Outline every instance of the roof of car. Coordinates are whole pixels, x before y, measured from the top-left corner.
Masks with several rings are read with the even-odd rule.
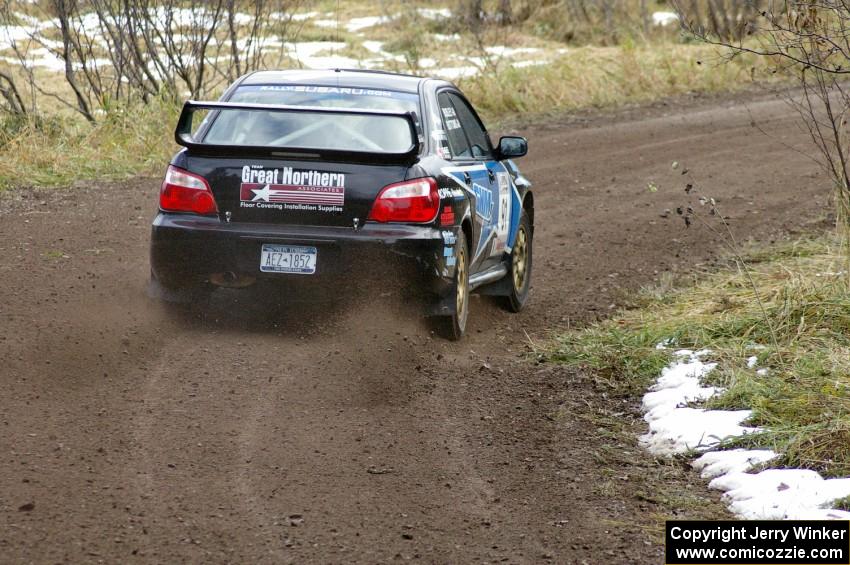
[[[321,86],[339,86],[353,88],[386,89],[404,92],[417,93],[420,82],[426,79],[422,77],[379,71],[340,69],[331,70],[291,70],[259,71],[246,76],[241,83],[248,85],[305,84]]]

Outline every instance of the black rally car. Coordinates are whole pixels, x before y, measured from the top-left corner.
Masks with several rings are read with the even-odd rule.
[[[426,298],[428,314],[441,317],[449,338],[461,338],[467,324],[470,290],[504,296],[508,309],[519,312],[528,298],[532,265],[533,199],[528,182],[510,159],[525,155],[528,145],[522,137],[503,137],[495,148],[472,106],[453,84],[440,80],[379,72],[340,70],[316,71],[255,71],[232,84],[219,102],[186,102],[176,129],[176,141],[184,147],[173,159],[163,182],[151,240],[151,285],[154,293],[169,300],[192,300],[218,287],[245,287],[271,279],[283,284],[281,292],[342,281],[349,285],[371,276],[383,284],[401,284]]]

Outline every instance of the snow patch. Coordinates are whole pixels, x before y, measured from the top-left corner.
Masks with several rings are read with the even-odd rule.
[[[650,432],[640,438],[641,443],[651,452],[657,455],[671,455],[696,450],[702,451],[715,447],[723,441],[757,431],[757,428],[747,427],[741,423],[751,416],[751,410],[726,411],[689,408],[676,408],[668,414],[649,423]]]
[[[734,472],[719,476],[709,483],[709,487],[724,491],[723,499],[727,502],[731,511],[745,519],[827,519],[826,515],[850,516],[848,512],[826,508],[836,500],[850,495],[850,478],[824,480],[816,471],[796,469],[769,469],[756,474],[741,472]]]
[[[523,61],[519,61],[511,64],[512,67],[519,68],[523,68],[528,67],[548,64],[548,61],[540,60],[527,60]]]
[[[350,32],[357,32],[367,28],[373,27],[377,25],[390,22],[391,18],[384,16],[364,16],[366,17],[352,18],[345,24],[345,28]]]
[[[315,26],[321,27],[330,28],[336,28],[338,23],[334,20],[326,19],[318,19],[311,22]]]
[[[692,462],[692,466],[701,473],[702,478],[711,479],[731,473],[742,473],[775,458],[779,455],[771,450],[756,450],[734,449],[732,450],[707,452]]]
[[[447,79],[455,79],[475,76],[479,72],[480,68],[473,66],[462,66],[460,67],[447,67],[436,69],[434,70],[434,74]]]
[[[485,47],[485,51],[489,54],[504,57],[511,57],[520,54],[531,54],[539,52],[540,48],[534,48],[530,47],[524,48],[512,48],[501,45]]]
[[[294,14],[288,16],[292,21],[303,21],[307,20],[312,19],[319,15],[316,11],[304,12],[306,13]],[[287,17],[285,14],[280,13],[278,14],[273,14],[273,17],[276,17],[276,19],[284,19]]]
[[[443,19],[447,19],[451,17],[452,13],[450,9],[446,8],[437,9],[429,8],[418,8],[417,11],[420,15],[427,19],[436,20]]]
[[[649,423],[649,432],[640,437],[640,441],[653,455],[666,456],[696,450],[705,452],[693,461],[692,465],[706,479],[710,479],[709,488],[724,491],[723,498],[730,511],[742,519],[761,520],[794,519],[799,520],[850,519],[850,512],[829,508],[835,501],[850,495],[850,478],[825,479],[815,471],[798,469],[769,469],[754,473],[747,472],[779,456],[775,451],[736,449],[721,451],[709,451],[723,441],[760,430],[743,424],[751,415],[751,410],[708,410],[688,405],[704,401],[722,392],[720,388],[703,385],[702,379],[717,367],[716,363],[703,361],[711,351],[678,350],[673,353],[674,359],[663,371],[643,398],[644,419]],[[756,368],[758,358],[751,355],[746,361],[748,369]],[[657,350],[667,350],[673,343],[669,339],[656,345]],[[758,369],[756,374],[766,374],[767,369]]]
[[[363,61],[363,64],[368,68],[377,65],[379,65],[387,61],[394,61],[403,63],[406,61],[404,56],[390,53],[383,50],[384,42],[371,40],[362,41],[362,46],[367,50],[376,55],[374,59]]]
[[[374,53],[379,54],[383,53],[383,49],[384,42],[371,40],[367,40],[362,42],[363,47],[369,51]]]
[[[2,26],[0,29],[0,49],[5,49],[12,48],[13,44],[29,40],[39,31],[35,28],[27,26]]]
[[[679,18],[677,14],[673,12],[668,12],[661,11],[653,13],[652,17],[654,25],[664,27],[671,24],[679,21]]]
[[[327,55],[321,54],[328,51],[332,52],[346,47],[346,42],[335,42],[319,41],[317,42],[305,42],[293,43],[287,42],[283,44],[283,48],[286,55],[300,62],[304,67],[314,69],[343,68],[348,68],[359,67],[359,61],[352,58],[333,54]]]
[[[707,399],[717,393],[715,387],[702,387],[700,378],[707,375],[716,367],[716,363],[705,363],[699,358],[703,352],[694,353],[684,349],[673,354],[679,359],[663,369],[661,374],[648,393],[644,395],[642,404],[645,412],[645,421],[652,422],[667,417],[678,409],[684,408],[688,403]]]
[[[663,370],[656,382],[643,397],[644,418],[649,424],[649,432],[641,437],[639,442],[655,455],[666,456],[697,450],[706,450],[717,445],[722,441],[756,431],[756,428],[747,427],[741,424],[751,416],[750,410],[708,410],[687,406],[692,403],[707,400],[721,391],[715,387],[702,385],[701,379],[716,368],[717,363],[705,362],[700,358],[711,353],[706,350],[696,351],[681,350],[674,352],[675,360]]]

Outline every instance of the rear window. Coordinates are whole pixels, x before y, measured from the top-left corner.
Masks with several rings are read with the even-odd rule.
[[[211,116],[212,122],[204,138],[204,143],[230,145],[327,149],[353,151],[400,153],[408,151],[413,144],[407,120],[391,116],[364,116],[302,112],[223,110]],[[418,116],[419,102],[418,95],[393,91],[356,88],[298,85],[245,85],[237,88],[227,102],[319,107],[331,109],[384,110],[398,112],[415,112]]]

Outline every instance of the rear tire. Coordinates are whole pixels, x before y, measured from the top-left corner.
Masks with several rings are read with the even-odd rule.
[[[525,306],[528,300],[531,283],[532,265],[532,253],[533,233],[529,217],[524,209],[521,214],[517,235],[512,250],[510,267],[508,275],[511,292],[506,298],[506,306],[509,311],[516,313],[521,311]]]
[[[463,337],[466,329],[469,313],[469,254],[465,234],[461,231],[458,235],[455,247],[455,254],[454,297],[454,312],[450,315],[440,317],[441,332],[446,339],[457,341]]]

